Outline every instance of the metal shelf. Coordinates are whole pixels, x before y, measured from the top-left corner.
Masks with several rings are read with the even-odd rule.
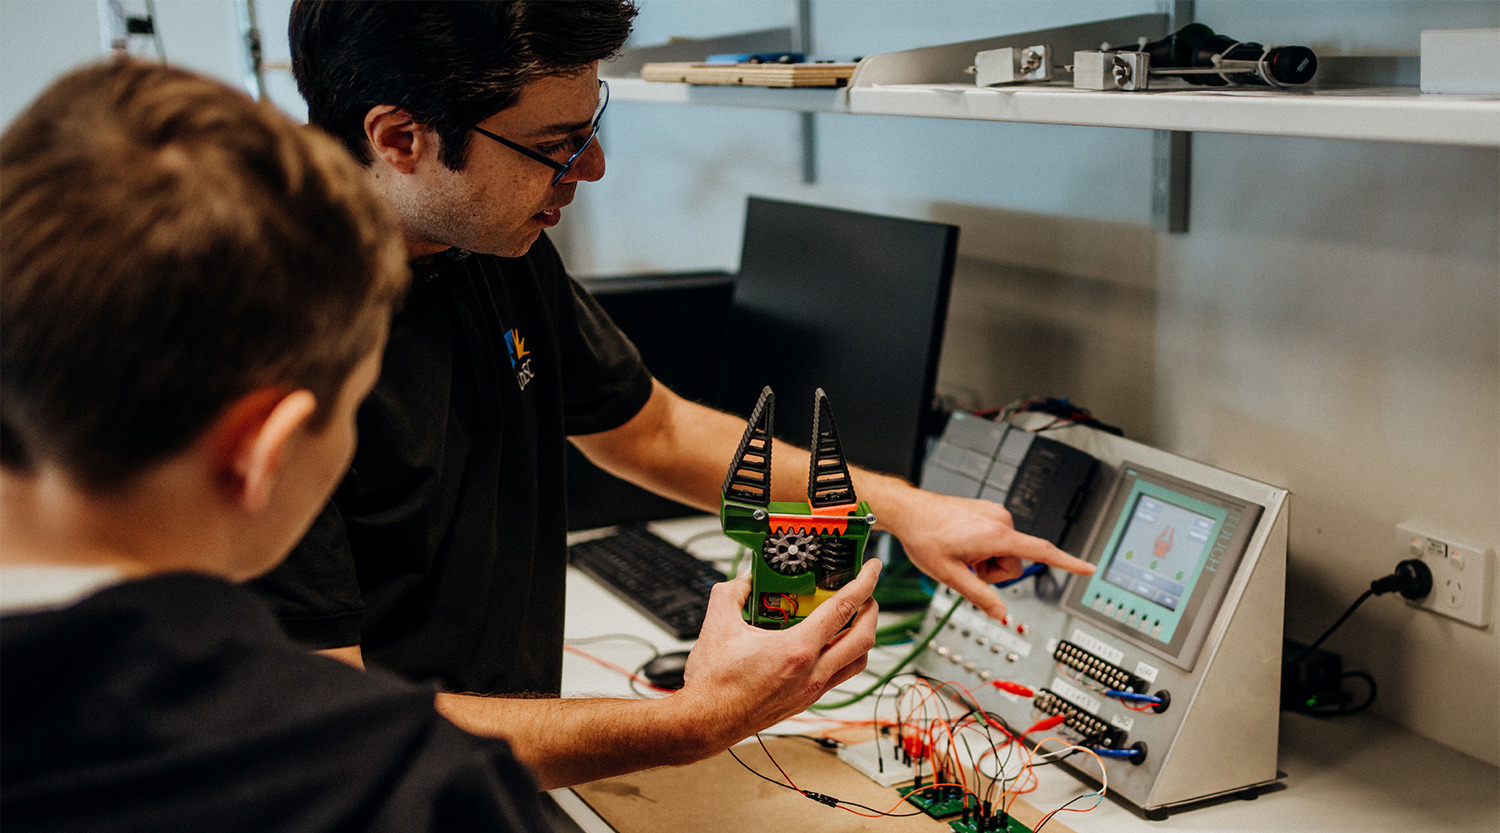
[[[785,89],[699,86],[645,81],[627,77],[611,79],[611,91],[617,100],[823,112],[1129,128],[1187,132],[1231,133],[1487,147],[1500,147],[1500,97],[1422,94],[1416,87],[1279,90],[1263,88],[1168,88],[1137,92],[1079,90],[1063,83],[987,88],[975,87],[964,73],[976,52],[1001,46],[1046,42],[1070,49],[1079,44],[1133,41],[1135,34],[1152,37],[1168,29],[1165,15],[1146,15],[875,55],[860,60],[848,87],[833,89]]]
[[[1069,86],[1038,86],[1002,89],[955,85],[893,85],[852,88],[848,111],[858,113],[1201,132],[1233,133],[1418,143],[1500,147],[1500,98],[1422,94],[1414,88],[1339,90],[1307,92],[1238,88],[1231,90],[1188,89],[1115,92],[1076,90]]]
[[[700,86],[610,78],[612,99],[627,101],[841,113],[1223,133],[1234,133],[1489,147],[1500,147],[1500,98],[1423,94],[1414,88],[1301,91],[1277,91],[1243,88],[1231,90],[1154,90],[1142,92],[1106,92],[1078,90],[1065,86],[982,88],[955,84],[891,85],[833,89],[786,89]]]

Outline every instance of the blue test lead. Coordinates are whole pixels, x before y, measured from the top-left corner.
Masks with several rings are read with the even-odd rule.
[[[1044,572],[1048,567],[1044,564],[1040,563],[1032,563],[1024,569],[1020,575],[1012,579],[994,583],[994,587],[1001,589],[1009,587],[1026,579]]]
[[[1107,690],[1103,693],[1107,696],[1118,698],[1122,700],[1159,705],[1163,703],[1162,697],[1129,691],[1117,690]]]

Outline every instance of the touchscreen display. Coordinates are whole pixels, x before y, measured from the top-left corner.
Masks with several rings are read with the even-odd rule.
[[[1085,608],[1149,639],[1169,646],[1193,610],[1194,593],[1210,580],[1215,571],[1215,543],[1225,530],[1228,508],[1138,476],[1120,502],[1095,575],[1091,578],[1080,601]]]
[[[1141,493],[1137,499],[1106,573],[1106,581],[1171,611],[1176,611],[1191,588],[1216,525],[1216,519]]]

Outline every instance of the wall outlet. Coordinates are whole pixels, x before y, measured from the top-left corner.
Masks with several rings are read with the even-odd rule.
[[[1404,523],[1397,526],[1405,548],[1401,558],[1414,557],[1421,559],[1432,571],[1433,591],[1423,599],[1406,602],[1412,606],[1422,608],[1482,628],[1488,626],[1492,615],[1496,555],[1494,549],[1432,533],[1414,524]]]

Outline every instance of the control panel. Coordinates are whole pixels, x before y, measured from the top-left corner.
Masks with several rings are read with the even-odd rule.
[[[937,680],[958,682],[975,693],[981,705],[1015,726],[1029,726],[1048,716],[1063,716],[1055,733],[1099,753],[1108,772],[1110,794],[1137,806],[1151,818],[1217,796],[1255,790],[1275,782],[1287,523],[1287,491],[1077,424],[1039,434],[1021,423],[1000,422],[956,413],[925,464],[922,486],[936,491],[1003,502],[1023,529],[1041,535],[1097,566],[1092,576],[1071,576],[1054,569],[1002,590],[1008,617],[995,621],[945,588],[934,596],[922,633],[934,635],[915,663],[918,671]]]

